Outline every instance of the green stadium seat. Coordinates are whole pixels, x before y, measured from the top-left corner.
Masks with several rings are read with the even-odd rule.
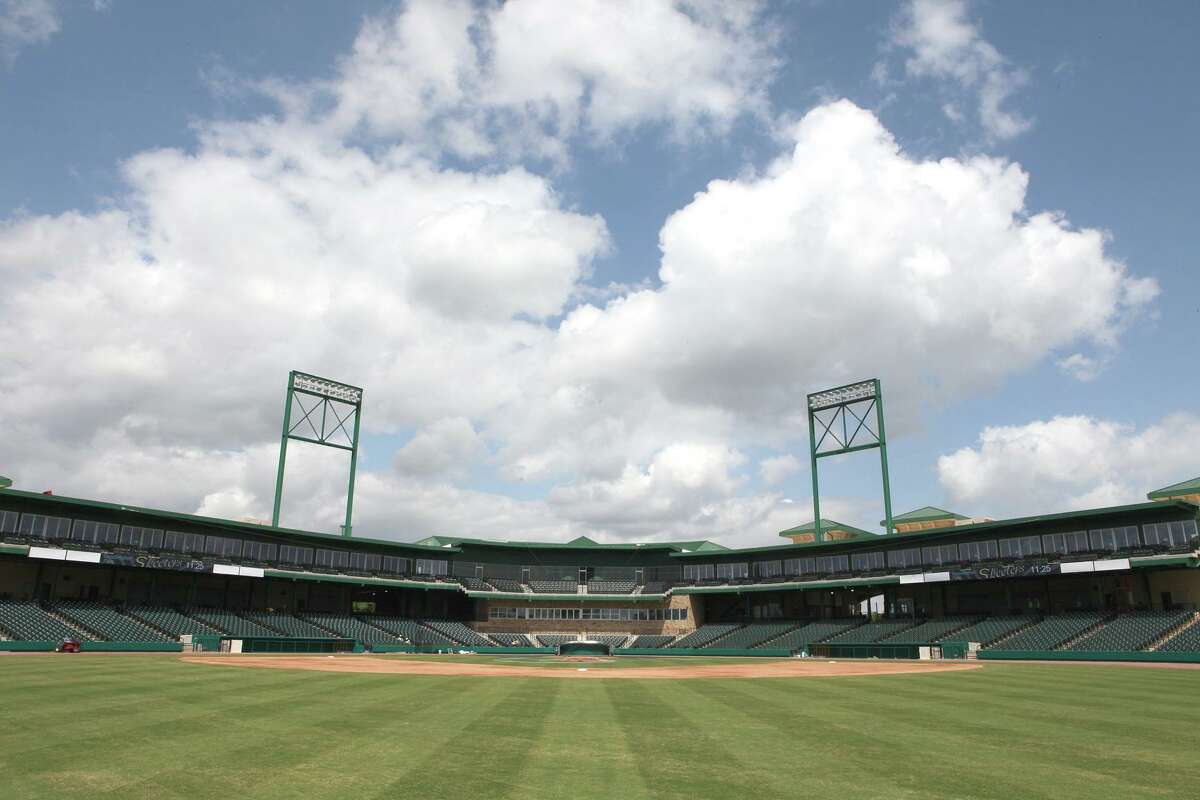
[[[135,618],[122,613],[111,607],[92,602],[80,601],[63,601],[53,605],[53,609],[63,617],[108,641],[151,642],[171,641],[170,637],[156,630]]]

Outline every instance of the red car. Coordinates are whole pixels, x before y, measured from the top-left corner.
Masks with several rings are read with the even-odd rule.
[[[80,652],[81,646],[79,640],[71,638],[63,638],[56,648],[55,652],[72,653],[76,653]]]

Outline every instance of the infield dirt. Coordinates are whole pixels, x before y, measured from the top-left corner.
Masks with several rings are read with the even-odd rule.
[[[896,674],[933,673],[978,669],[983,665],[975,663],[940,663],[873,661],[790,660],[759,663],[736,663],[656,667],[589,669],[548,669],[540,667],[473,663],[466,656],[461,662],[427,661],[389,656],[350,655],[346,656],[187,656],[181,659],[189,663],[254,668],[304,670],[347,673],[442,676],[505,677],[537,677],[586,680],[603,679],[780,678],[889,675]]]

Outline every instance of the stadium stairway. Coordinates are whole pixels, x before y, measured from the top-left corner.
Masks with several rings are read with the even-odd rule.
[[[1148,649],[1152,651],[1171,652],[1200,652],[1200,612],[1192,614],[1191,619],[1175,629],[1169,632],[1160,640],[1152,644]]]
[[[1003,637],[992,643],[985,649],[1002,650],[1054,650],[1067,643],[1081,638],[1110,619],[1111,615],[1095,612],[1080,612],[1046,617]]]
[[[1121,614],[1090,632],[1061,646],[1061,650],[1101,652],[1137,652],[1143,650],[1172,630],[1176,629],[1186,622],[1191,615],[1184,611],[1135,611]]]
[[[97,640],[143,642],[154,642],[169,641],[171,637],[112,607],[93,602],[81,601],[63,601],[55,604],[53,608],[55,614],[93,635]]]
[[[959,629],[935,641],[940,642],[977,642],[984,648],[1014,634],[1039,621],[1039,617],[999,615],[985,618],[975,623]]]
[[[864,644],[878,642],[906,630],[916,627],[915,620],[882,620],[866,622],[841,633],[835,635],[826,640],[830,643]]]

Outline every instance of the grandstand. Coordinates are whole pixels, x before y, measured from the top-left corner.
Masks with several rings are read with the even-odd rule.
[[[921,646],[943,656],[1093,658],[1200,659],[1193,616],[1200,605],[1200,542],[1190,481],[1152,493],[1150,502],[1007,520],[980,520],[929,506],[896,516],[895,532],[877,536],[829,520],[830,539],[817,541],[811,524],[781,531],[785,544],[736,550],[708,541],[602,545],[582,537],[565,543],[494,541],[443,536],[407,543],[343,537],[4,489],[0,493],[0,648],[49,647],[62,638],[79,638],[91,649],[178,646],[182,636],[193,646],[269,648],[272,642],[334,642],[377,650],[474,650],[553,647],[582,638],[608,643],[617,652],[660,650],[677,656],[694,652],[758,654],[810,652],[814,644],[889,657],[914,657]]]

